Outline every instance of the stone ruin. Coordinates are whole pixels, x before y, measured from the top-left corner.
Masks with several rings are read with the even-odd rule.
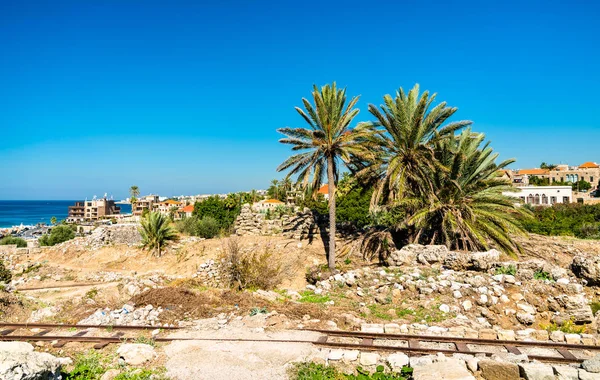
[[[236,218],[235,229],[235,234],[239,236],[270,236],[282,234],[285,237],[299,240],[312,238],[319,234],[319,219],[310,209],[298,210],[291,215],[284,215],[280,218],[272,219],[267,219],[265,214],[258,212],[254,212],[249,204],[243,204],[240,215]]]

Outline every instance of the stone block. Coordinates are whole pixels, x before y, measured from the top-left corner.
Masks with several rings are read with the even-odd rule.
[[[389,323],[384,325],[384,330],[386,334],[400,334],[401,332],[400,325],[399,325],[395,323]]]
[[[499,330],[497,334],[499,340],[503,340],[512,341],[516,340],[514,330]]]
[[[409,357],[406,355],[402,353],[393,353],[395,354],[390,354],[387,359],[388,363],[393,367],[391,368],[398,370],[402,368],[404,366],[408,366],[409,362]]]
[[[372,333],[384,333],[384,325],[382,324],[373,324],[363,323],[361,326],[361,332]]]
[[[553,369],[550,365],[534,362],[529,363],[523,363],[519,364],[520,371],[520,375],[526,380],[556,380]]]
[[[484,329],[479,331],[479,339],[484,339],[493,340],[497,339],[497,332],[491,329]]]
[[[581,336],[578,334],[565,334],[565,339],[567,344],[580,344],[581,342]]]
[[[500,361],[488,360],[480,360],[479,363],[479,368],[481,372],[482,377],[487,380],[508,380],[519,379],[520,375],[520,371],[518,365],[513,363]]]
[[[370,352],[361,352],[360,355],[359,363],[363,366],[369,366],[376,365],[380,359],[380,355],[376,353]]]

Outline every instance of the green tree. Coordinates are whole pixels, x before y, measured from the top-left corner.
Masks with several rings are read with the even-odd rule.
[[[549,164],[545,162],[543,162],[540,164],[540,168],[543,169],[552,170],[556,169],[557,165],[553,164]]]
[[[135,206],[137,202],[137,198],[140,194],[140,191],[138,186],[134,185],[132,186],[131,186],[129,190],[130,198],[130,202],[132,206],[132,215],[134,212]]]
[[[337,88],[335,82],[331,85],[325,85],[320,90],[314,85],[312,93],[314,105],[304,98],[302,100],[305,110],[296,107],[297,111],[311,128],[282,128],[277,131],[287,137],[280,140],[281,143],[293,145],[292,151],[304,151],[288,158],[276,169],[280,171],[289,170],[289,176],[297,176],[297,182],[312,189],[313,194],[320,188],[326,173],[329,189],[329,238],[328,265],[330,269],[335,269],[335,253],[336,209],[335,189],[339,174],[340,164],[351,165],[353,160],[364,161],[371,154],[368,145],[373,131],[370,125],[363,124],[351,129],[350,124],[359,112],[355,106],[359,97],[354,97],[347,104],[346,99],[346,90]]]
[[[516,199],[502,194],[515,190],[508,182],[499,177],[498,172],[515,161],[507,160],[496,165],[497,156],[487,142],[480,148],[484,140],[484,134],[472,133],[469,127],[456,137],[438,141],[435,148],[435,159],[448,170],[430,172],[434,192],[423,194],[414,202],[420,207],[408,220],[408,224],[414,226],[417,232],[416,242],[431,244],[444,244],[453,249],[472,250],[489,249],[488,241],[494,242],[510,254],[515,254],[521,249],[514,241],[511,235],[525,233],[518,215],[528,215],[525,209],[516,206]]]
[[[57,221],[57,218],[54,216],[52,216],[50,222],[52,225],[56,225]]]
[[[582,179],[577,182],[573,183],[572,186],[573,191],[587,191],[591,189],[592,187],[591,183],[588,182]]]
[[[193,215],[201,219],[206,216],[209,216],[215,219],[218,223],[221,230],[229,230],[233,225],[240,212],[240,206],[238,201],[235,206],[236,207],[230,208],[231,204],[227,205],[226,200],[221,199],[217,196],[212,196],[202,201],[195,203],[194,208]]]
[[[430,172],[447,171],[434,157],[434,148],[437,142],[452,136],[457,131],[473,123],[469,121],[457,121],[443,125],[458,109],[454,107],[448,107],[444,101],[431,108],[437,94],[430,95],[427,90],[420,95],[418,83],[406,94],[401,87],[394,98],[389,95],[384,95],[384,103],[379,110],[374,104],[369,104],[369,111],[376,119],[377,124],[383,126],[383,131],[377,135],[375,143],[380,149],[376,160],[367,163],[366,167],[357,172],[361,176],[366,175],[375,182],[375,189],[372,200],[373,207],[381,202],[389,204],[399,201],[406,197],[410,198],[416,194],[427,194],[433,191]]]
[[[178,236],[175,230],[171,227],[169,218],[158,212],[150,212],[147,217],[142,218],[140,231],[142,238],[142,244],[144,248],[154,251],[159,258],[160,258],[162,249],[169,241],[178,241]]]
[[[0,245],[17,245],[17,248],[25,248],[27,247],[27,243],[24,239],[16,237],[11,236],[7,236],[0,239]]]
[[[71,226],[65,225],[60,224],[52,228],[49,234],[45,234],[38,240],[41,246],[53,246],[60,243],[73,239],[75,236],[75,232]]]

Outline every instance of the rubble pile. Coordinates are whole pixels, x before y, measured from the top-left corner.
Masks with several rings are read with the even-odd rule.
[[[487,328],[504,329],[515,326],[559,329],[564,324],[581,325],[588,331],[597,331],[600,324],[600,311],[595,317],[590,306],[595,297],[592,289],[585,287],[592,275],[588,266],[585,273],[587,280],[578,278],[574,273],[541,260],[531,260],[520,262],[500,262],[500,253],[494,250],[469,254],[448,251],[445,246],[428,246],[410,245],[392,253],[388,262],[394,266],[383,268],[364,267],[336,274],[306,287],[316,294],[343,293],[347,296],[359,299],[360,313],[371,314],[369,306],[375,304],[388,311],[391,316],[398,318],[398,307],[411,308],[410,300],[443,316],[444,323],[448,325],[462,325],[483,329]],[[575,257],[573,265],[581,260]]]
[[[155,308],[151,305],[136,309],[133,305],[126,304],[121,308],[116,310],[104,309],[100,309],[88,317],[78,322],[77,325],[120,325],[143,326],[160,326],[159,316],[163,310],[161,307]]]
[[[114,225],[100,226],[93,230],[90,235],[73,239],[62,243],[56,246],[65,252],[69,249],[80,250],[97,250],[105,246],[114,245],[126,245],[130,247],[136,246],[141,244],[141,236],[139,230],[139,225],[135,224],[116,224]]]
[[[192,277],[200,280],[206,285],[212,287],[220,288],[222,284],[220,272],[219,267],[219,263],[213,260],[209,260],[199,266],[197,272]]]

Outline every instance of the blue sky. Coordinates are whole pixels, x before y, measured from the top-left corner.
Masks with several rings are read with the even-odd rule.
[[[380,104],[383,95],[419,83],[422,88],[438,93],[438,98],[458,107],[457,119],[473,119],[475,130],[484,132],[503,158],[516,157],[516,167],[538,166],[541,161],[577,164],[587,160],[600,161],[600,125],[596,93],[600,85],[599,65],[600,51],[600,4],[590,1],[468,1],[460,2],[270,1],[150,1],[0,1],[0,170],[0,199],[81,199],[106,192],[124,198],[130,185],[137,184],[142,191],[171,195],[237,191],[267,187],[270,178],[281,177],[274,169],[289,153],[289,148],[279,144],[276,128],[305,126],[293,107],[310,94],[311,86],[336,81],[352,95],[361,95],[359,120],[371,120],[366,104]]]

